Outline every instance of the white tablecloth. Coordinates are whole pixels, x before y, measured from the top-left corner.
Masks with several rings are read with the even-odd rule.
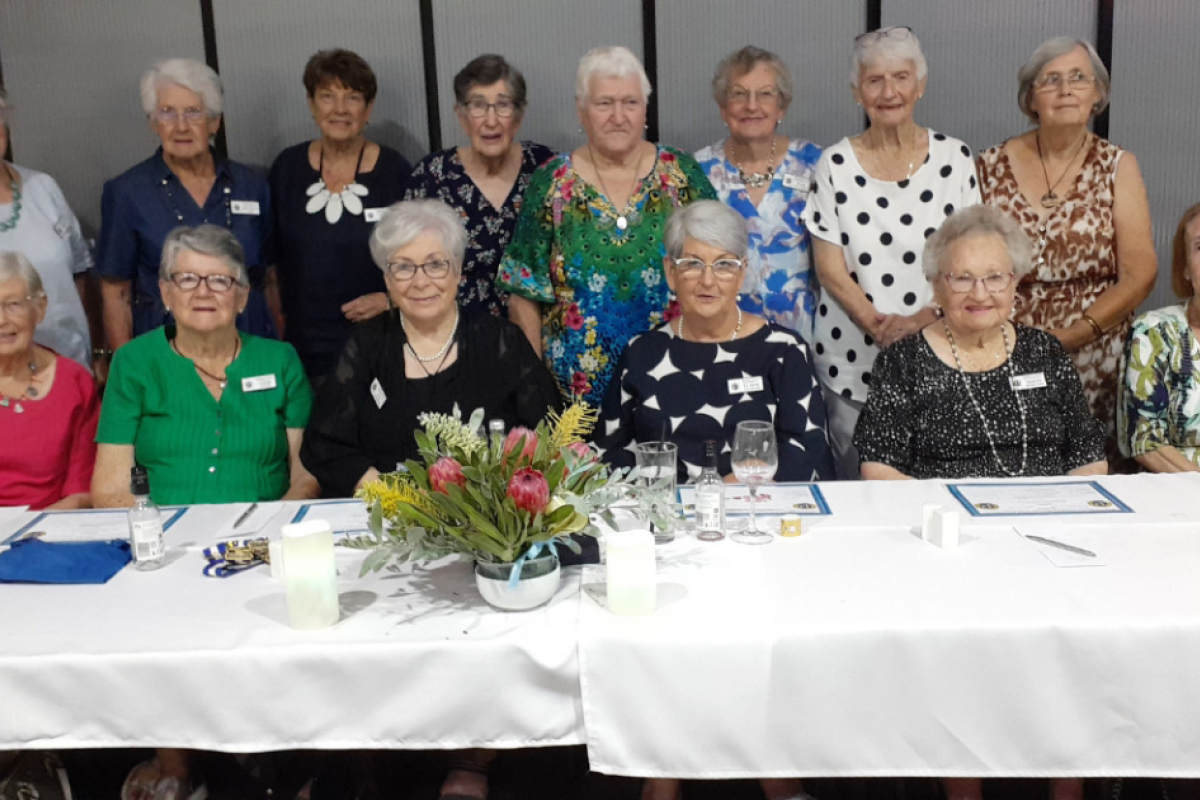
[[[615,618],[590,599],[582,601],[580,620],[581,682],[591,767],[621,775],[723,778],[758,776],[899,776],[1200,775],[1200,512],[1200,476],[1141,476],[1100,481],[1138,514],[1050,519],[1103,542],[1104,568],[1058,568],[1012,529],[1022,520],[967,520],[960,549],[945,552],[913,536],[923,502],[952,502],[938,483],[823,484],[833,514],[810,525],[803,537],[759,547],[681,539],[660,552],[660,609],[648,618]]]
[[[361,551],[341,551],[338,561],[343,620],[329,630],[298,632],[287,626],[283,587],[262,567],[224,579],[203,577],[201,550],[230,513],[221,507],[194,507],[166,534],[173,561],[159,571],[142,573],[128,567],[101,586],[0,585],[0,750],[21,747],[175,746],[238,752],[293,748],[504,748],[582,743],[583,724],[579,699],[576,629],[578,578],[569,572],[550,606],[519,614],[494,613],[480,599],[468,564],[456,560],[358,578]],[[295,506],[289,506],[273,523],[290,519]]]

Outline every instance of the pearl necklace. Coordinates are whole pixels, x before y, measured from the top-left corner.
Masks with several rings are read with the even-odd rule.
[[[25,410],[20,401],[34,400],[40,395],[34,384],[37,380],[37,367],[36,360],[32,358],[27,365],[31,374],[26,387],[23,391],[21,395],[15,398],[10,398],[5,395],[0,395],[0,408],[7,408],[11,405],[14,413],[19,414],[23,414]]]
[[[764,187],[773,176],[776,168],[774,162],[776,154],[777,137],[773,133],[772,137],[770,158],[769,157],[765,173],[755,173],[747,174],[739,162],[734,162],[734,165],[737,170],[739,177],[745,186],[752,189],[758,189]]]
[[[1015,395],[1020,416],[1022,433],[1022,458],[1020,470],[1011,472],[1000,459],[993,437],[982,408],[972,390],[961,361],[954,337],[948,325],[943,317],[942,323],[954,357],[957,368],[964,385],[980,419],[995,461],[1001,470],[1009,477],[1017,477],[1024,474],[1027,464],[1027,456],[1028,440],[1026,410],[1021,395],[1015,388],[1010,343],[1007,328],[1003,323],[1001,327],[1005,350],[1010,356],[1006,362],[1010,387]]]
[[[733,342],[738,338],[743,324],[743,316],[741,308],[735,306],[737,313],[737,322],[735,328],[728,341]],[[678,320],[676,336],[684,341],[683,324],[683,316],[681,315]]]
[[[460,318],[460,314],[456,311],[455,322],[449,335],[445,342],[437,352],[431,356],[427,357],[423,357],[418,354],[412,346],[410,342],[406,341],[405,347],[408,351],[418,362],[425,363],[429,363],[443,358],[447,353],[452,343],[454,342]],[[409,336],[408,328],[404,321],[403,317],[401,317],[401,325],[406,335]]]

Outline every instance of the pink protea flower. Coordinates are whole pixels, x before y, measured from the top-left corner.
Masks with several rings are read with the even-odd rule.
[[[591,449],[588,445],[582,442],[574,442],[566,446],[571,451],[581,458],[591,461],[595,461],[597,457],[595,451]]]
[[[428,474],[432,490],[448,495],[447,485],[456,484],[461,488],[466,486],[466,478],[462,472],[461,464],[451,457],[443,456],[430,466]]]
[[[538,443],[536,432],[524,427],[518,426],[509,431],[504,444],[504,451],[506,456],[520,447],[520,460],[525,458],[532,460],[535,454]]]
[[[526,467],[519,470],[514,474],[509,483],[507,493],[513,500],[517,508],[536,514],[542,511],[547,505],[549,501],[549,486],[542,472]]]

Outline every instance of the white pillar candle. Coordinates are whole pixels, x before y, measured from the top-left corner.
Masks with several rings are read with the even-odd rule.
[[[327,627],[338,621],[339,611],[333,538],[331,526],[326,520],[313,519],[287,525],[282,527],[282,543],[289,621],[292,627],[301,630],[309,630]]]
[[[656,585],[655,541],[652,533],[643,530],[609,532],[605,537],[607,570],[607,608],[612,613],[622,615],[642,615],[652,613],[657,606]]]

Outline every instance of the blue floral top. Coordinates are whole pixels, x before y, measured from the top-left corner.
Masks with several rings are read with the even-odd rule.
[[[815,277],[811,261],[809,236],[801,216],[806,206],[813,183],[813,175],[822,151],[816,144],[800,139],[792,139],[768,189],[756,208],[750,200],[736,168],[725,156],[725,139],[699,150],[695,156],[721,200],[747,219],[749,235],[749,264],[739,304],[744,311],[757,314],[799,333],[807,341],[811,341],[816,303]]]

